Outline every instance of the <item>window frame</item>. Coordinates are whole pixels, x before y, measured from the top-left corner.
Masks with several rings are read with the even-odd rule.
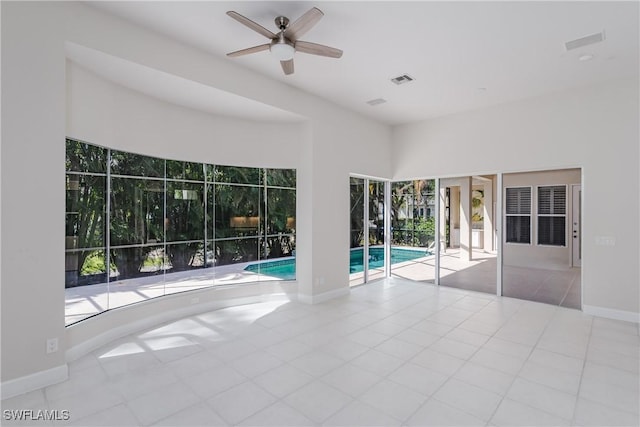
[[[504,186],[504,192],[503,196],[504,204],[503,211],[504,209],[504,224],[503,243],[507,245],[521,245],[532,246],[532,241],[533,211],[532,207],[534,202],[533,197],[533,185],[511,185],[509,186]],[[515,188],[528,188],[530,193],[529,196],[530,203],[529,214],[523,214],[519,213],[517,214],[509,214],[507,211],[507,193],[509,189],[513,189]],[[525,217],[527,216],[529,217],[529,242],[522,242],[508,241],[508,232],[507,217]]]
[[[97,311],[78,315],[71,313],[72,319],[67,323],[69,312],[65,306],[65,327],[70,326],[110,310],[165,296],[201,289],[210,289],[222,286],[243,286],[244,282],[216,283],[217,270],[228,264],[208,263],[208,251],[215,253],[217,242],[229,242],[243,246],[248,241],[248,259],[237,262],[256,264],[266,259],[276,263],[279,258],[293,258],[295,263],[298,186],[297,168],[247,167],[169,159],[107,147],[66,136],[65,141],[65,302],[68,297],[67,289],[78,286],[106,285],[105,302],[96,307]],[[216,208],[223,205],[216,195],[216,186],[225,186],[232,190],[240,188],[255,190],[258,223],[255,235],[221,237],[217,236]],[[99,206],[102,235],[101,245],[94,247],[78,246],[77,225],[71,224],[84,206],[73,206],[72,192],[85,187],[80,184],[83,177],[96,177],[103,181]],[[110,303],[110,283],[161,276],[156,287],[161,292],[130,301]],[[199,275],[202,268],[213,279],[202,286],[174,291],[165,286],[179,276],[166,276],[175,273],[184,273],[193,270],[193,275]],[[86,279],[78,255],[88,252],[87,259],[100,251],[105,270],[97,272],[96,280]],[[130,268],[119,268],[117,254],[136,251],[141,261],[134,260]],[[138,228],[142,230],[142,239],[119,241],[114,233]],[[183,248],[187,248],[187,252],[202,252],[202,262],[197,264],[184,257],[169,258]],[[273,210],[273,221],[277,216],[285,229],[268,234],[266,225],[271,224],[267,211],[269,207]],[[127,218],[137,215],[132,226],[125,221],[121,227],[116,226],[117,210],[127,211]],[[147,266],[147,255],[140,250],[149,248],[162,251],[163,256],[156,256]],[[297,281],[297,268],[293,277],[275,278],[256,278],[255,283],[263,281]],[[150,192],[162,200],[152,201],[153,209],[146,209],[144,194]],[[216,170],[238,172],[238,176],[247,178],[235,179],[227,172],[220,180]],[[114,183],[123,184],[122,196],[120,202],[114,188]],[[196,197],[183,198],[174,196],[180,190],[190,192]],[[238,216],[239,209],[231,203],[230,215]],[[148,222],[153,220],[156,232],[150,235]],[[274,204],[270,206],[268,197],[269,192],[275,192]],[[84,159],[97,159],[97,167]],[[132,256],[127,253],[120,258],[128,261]],[[135,192],[142,182],[141,197]],[[115,164],[112,153],[118,154]],[[171,271],[164,267],[171,262]],[[134,184],[130,190],[124,184]],[[118,271],[118,276],[111,276],[113,271]],[[130,166],[142,165],[139,170]],[[255,252],[251,247],[254,240]]]
[[[540,184],[536,186],[535,198],[536,216],[536,246],[555,248],[564,248],[568,247],[568,236],[567,232],[568,228],[568,220],[567,222],[569,208],[568,191],[568,184]],[[565,194],[565,205],[564,214],[540,214],[540,201],[539,192],[540,188],[544,188],[547,187],[563,187]],[[564,224],[564,245],[545,243],[540,243],[540,217],[547,217],[551,218],[558,217],[562,217],[565,219]]]

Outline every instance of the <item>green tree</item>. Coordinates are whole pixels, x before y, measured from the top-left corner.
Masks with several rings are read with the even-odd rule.
[[[90,248],[98,248],[105,247],[106,212],[106,149],[67,139],[66,144],[66,208],[65,223],[66,249],[70,251],[66,254],[65,265],[66,275],[65,286],[74,286],[82,284],[80,274],[88,258],[95,255],[96,250]],[[99,282],[105,279],[96,276],[93,280]],[[93,268],[90,273],[100,272]]]
[[[352,178],[350,180],[350,247],[353,248],[362,246],[364,235],[364,180],[359,178]]]

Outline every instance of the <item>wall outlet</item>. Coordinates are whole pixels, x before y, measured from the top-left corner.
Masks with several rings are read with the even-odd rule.
[[[191,302],[192,305],[198,304],[200,302],[200,298],[198,297],[192,297],[190,302]]]
[[[53,353],[58,351],[58,338],[51,338],[46,340],[46,353],[49,354]]]
[[[602,246],[615,246],[616,242],[616,241],[615,237],[609,236],[597,236],[596,239],[596,244]]]

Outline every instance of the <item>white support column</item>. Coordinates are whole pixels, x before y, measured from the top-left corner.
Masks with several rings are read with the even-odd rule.
[[[446,187],[440,187],[441,183],[440,179],[438,179],[436,184],[438,189],[435,193],[440,195],[437,198],[439,206],[437,208],[438,218],[440,218],[436,227],[437,233],[437,239],[441,252],[445,253],[447,248],[446,247]]]
[[[440,188],[440,179],[436,177],[434,191],[436,195],[435,200],[435,225],[434,229],[435,233],[434,240],[435,238],[435,245],[434,249],[435,253],[435,264],[434,266],[435,270],[434,281],[435,285],[440,285],[440,252],[444,242],[444,228],[443,224],[445,223],[444,218],[444,196],[447,191]]]
[[[460,181],[460,245],[459,258],[465,260],[472,260],[472,211],[471,206],[472,178],[470,177],[463,177]]]
[[[384,253],[385,277],[391,277],[391,244],[392,240],[391,231],[391,181],[385,181],[384,184]]]
[[[496,259],[497,271],[496,292],[498,296],[502,296],[503,274],[503,237],[502,239],[503,231],[503,219],[502,208],[503,196],[502,198],[503,190],[503,177],[502,173],[497,173],[496,196],[496,207],[495,218],[496,240],[497,244],[496,248],[497,254]]]
[[[369,179],[364,178],[363,182],[364,187],[363,191],[364,213],[364,217],[363,221],[364,227],[363,264],[363,273],[364,283],[368,283],[369,249],[369,232],[370,234],[369,225]]]
[[[485,182],[483,188],[484,192],[483,215],[483,225],[484,243],[483,245],[485,252],[491,252],[495,250],[494,245],[494,229],[493,206],[493,192],[494,180],[493,179]]]

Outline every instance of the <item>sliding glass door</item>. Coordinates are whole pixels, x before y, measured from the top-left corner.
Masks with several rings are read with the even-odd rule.
[[[385,247],[386,214],[385,189],[389,184],[383,181],[356,177],[350,177],[350,285],[354,286],[373,280],[386,277],[387,251]]]
[[[434,283],[436,275],[435,254],[436,238],[435,234],[436,214],[435,180],[414,180],[395,182],[391,183],[391,195],[389,204],[391,212],[391,275],[416,281]]]
[[[372,180],[368,180],[368,212],[369,212],[367,224],[368,228],[368,241],[369,245],[368,250],[366,276],[367,281],[383,278],[385,277],[385,207],[384,192],[385,182]]]
[[[440,213],[442,220],[440,224],[441,244],[439,258],[439,285],[495,294],[497,290],[497,273],[495,239],[496,230],[494,200],[496,181],[496,175],[487,175],[483,176],[468,176],[440,179],[440,192],[441,204]]]

